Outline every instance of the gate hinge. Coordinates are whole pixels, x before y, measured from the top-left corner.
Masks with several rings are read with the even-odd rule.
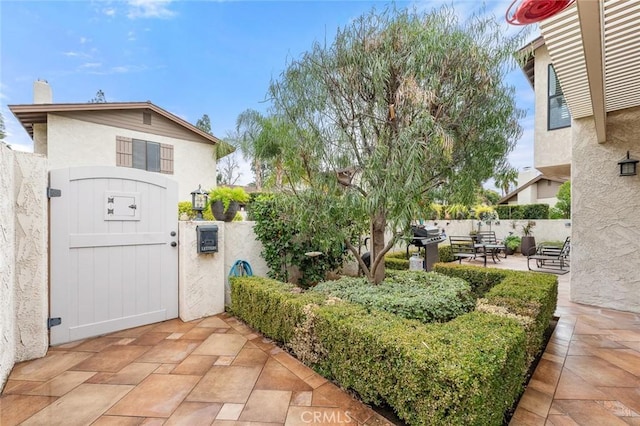
[[[48,187],[47,190],[47,197],[50,198],[57,197],[61,197],[61,190]]]
[[[53,318],[48,318],[47,321],[47,328],[50,329],[54,326],[62,325],[61,324],[61,317],[55,317]]]

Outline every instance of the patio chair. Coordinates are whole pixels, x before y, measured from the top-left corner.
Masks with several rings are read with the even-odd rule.
[[[559,274],[564,274],[569,272],[570,237],[567,237],[562,247],[552,246],[540,244],[536,249],[536,253],[527,257],[527,266],[529,270],[533,270],[530,265],[530,260],[535,260],[537,268],[542,270]]]
[[[484,263],[486,267],[486,258],[487,254],[484,247],[477,247],[479,246],[472,237],[464,236],[450,236],[449,239],[453,257],[461,262],[463,258],[467,258],[471,260],[478,258],[484,258]]]
[[[482,243],[486,245],[487,249],[491,250],[491,253],[494,260],[497,258],[499,259],[499,253],[503,251],[505,260],[507,256],[506,250],[506,246],[502,242],[497,239],[494,231],[479,231],[476,235],[477,242]]]

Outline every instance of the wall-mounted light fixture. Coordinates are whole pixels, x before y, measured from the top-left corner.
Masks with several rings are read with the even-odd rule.
[[[196,211],[196,218],[193,220],[203,220],[202,212],[206,207],[208,199],[209,194],[201,189],[201,185],[199,185],[198,189],[194,190],[191,194],[192,198],[192,210]]]
[[[620,167],[620,176],[633,176],[637,174],[637,165],[640,161],[640,160],[634,159],[630,157],[629,151],[627,151],[627,156],[618,162],[618,164]]]

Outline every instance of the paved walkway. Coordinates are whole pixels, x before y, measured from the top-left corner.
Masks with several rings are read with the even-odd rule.
[[[510,425],[515,426],[558,426],[571,425],[592,426],[640,425],[640,315],[631,313],[593,307],[570,302],[569,297],[570,274],[559,276],[559,294],[556,314],[559,318],[557,326],[515,412]],[[519,256],[513,256],[491,267],[526,270],[526,260]]]
[[[26,425],[274,425],[353,424],[381,425],[389,423],[371,409],[359,402],[233,317],[224,314],[188,323],[174,320],[115,333],[105,336],[51,348],[45,358],[16,364],[0,399],[0,426]]]
[[[248,425],[387,424],[386,420],[311,370],[233,317],[224,314],[188,323],[175,320],[124,331],[101,337],[52,348],[43,359],[16,364],[0,399],[0,426],[9,426],[17,424],[34,425]],[[569,275],[559,276],[558,324],[511,421],[511,425],[640,425],[640,315],[579,305],[569,302]],[[526,269],[526,262],[518,255],[491,266],[513,269]]]

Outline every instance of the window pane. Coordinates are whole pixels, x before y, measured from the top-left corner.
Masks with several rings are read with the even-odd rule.
[[[141,140],[133,139],[133,167],[139,169],[146,170],[146,142]]]
[[[154,172],[160,172],[160,143],[147,142],[147,170]]]
[[[549,99],[549,129],[555,129],[570,126],[571,122],[571,118],[569,112],[564,96],[560,95]]]

